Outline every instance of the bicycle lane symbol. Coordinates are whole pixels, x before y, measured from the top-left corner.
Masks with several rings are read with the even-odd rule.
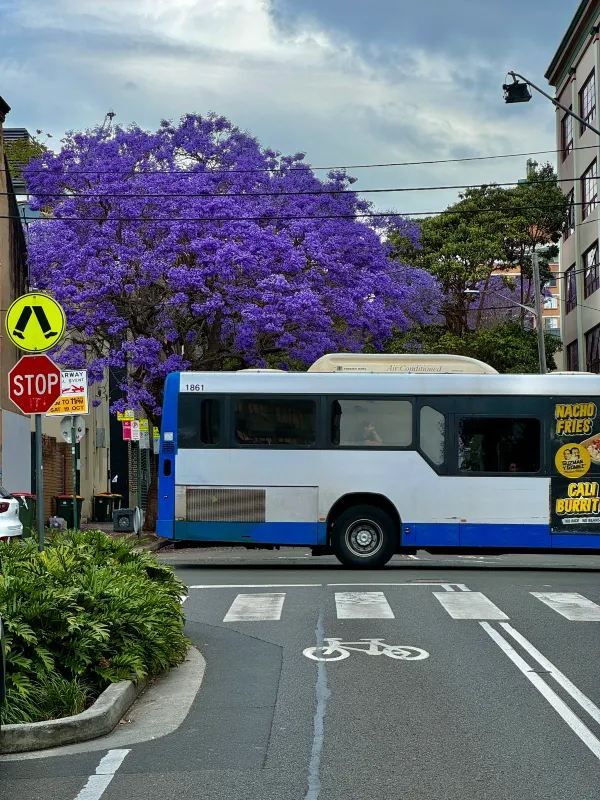
[[[383,639],[376,638],[347,642],[337,637],[325,637],[323,646],[308,647],[303,650],[303,654],[306,658],[316,661],[340,661],[349,657],[352,651],[372,656],[378,656],[382,655],[397,660],[417,661],[427,659],[430,653],[418,647],[404,645],[394,645],[386,643]]]

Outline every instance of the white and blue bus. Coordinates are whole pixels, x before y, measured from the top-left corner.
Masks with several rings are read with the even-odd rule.
[[[342,371],[289,373],[272,371],[170,373],[166,381],[159,461],[159,535],[170,539],[252,547],[303,546],[318,554],[332,552],[347,566],[379,567],[395,553],[432,552],[600,552],[600,376],[581,374],[519,375],[409,372]]]

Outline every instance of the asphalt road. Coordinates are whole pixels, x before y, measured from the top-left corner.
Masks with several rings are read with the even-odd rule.
[[[468,800],[598,800],[600,780],[600,557],[572,556],[431,557],[395,558],[385,570],[364,572],[344,569],[331,558],[314,558],[297,551],[247,552],[214,549],[165,551],[160,557],[172,564],[190,589],[185,605],[189,636],[206,658],[205,678],[186,718],[172,734],[123,749],[96,742],[84,753],[0,763],[0,796],[5,800],[197,800]],[[334,637],[358,650],[318,650]]]

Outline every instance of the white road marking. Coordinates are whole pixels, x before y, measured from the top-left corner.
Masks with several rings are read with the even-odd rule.
[[[180,603],[183,605],[186,601],[188,599],[188,595],[180,595]]]
[[[554,678],[569,695],[600,725],[600,709],[582,692],[551,662],[540,652],[520,633],[508,623],[504,622],[499,625],[522,646],[538,663],[542,667],[547,670],[549,675]]]
[[[415,560],[419,560],[421,559],[417,556],[412,554],[408,554],[407,557],[408,559]]]
[[[313,583],[309,584],[218,584],[192,585],[188,586],[188,589],[216,589],[239,588],[299,588],[313,588],[320,587],[324,584],[318,583]]]
[[[115,749],[109,751],[100,761],[96,769],[95,774],[89,777],[87,783],[77,795],[75,800],[100,800],[126,756],[130,751],[130,749]]]
[[[454,585],[450,584],[442,584],[441,587],[447,592],[454,592],[455,590]]]
[[[526,677],[550,704],[571,729],[600,761],[600,741],[579,718],[536,672],[532,671],[527,663],[501,635],[488,622],[480,622],[481,626]]]
[[[468,592],[450,593],[432,592],[449,615],[455,619],[486,620],[507,620],[510,618],[481,592]]]
[[[554,592],[548,593],[531,592],[531,594],[552,609],[570,621],[600,621],[600,606],[578,593],[558,593]]]
[[[238,594],[232,604],[224,618],[223,622],[254,621],[273,621],[280,620],[285,597],[285,593],[256,593],[252,594]]]
[[[450,585],[459,588],[465,584],[457,584],[453,583],[449,584],[441,581],[424,581],[402,582],[364,582],[356,581],[351,583],[327,583],[326,585],[330,587],[368,587],[366,586],[381,587],[408,586],[412,587],[433,586],[442,587]]]
[[[335,592],[335,598],[337,614],[338,619],[394,619],[394,614],[383,592]]]

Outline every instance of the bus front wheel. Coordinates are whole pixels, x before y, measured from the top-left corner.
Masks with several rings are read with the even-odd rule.
[[[388,513],[379,507],[365,504],[348,508],[335,520],[331,534],[331,545],[336,556],[346,567],[378,568],[388,562],[397,548],[398,535],[395,523]]]

